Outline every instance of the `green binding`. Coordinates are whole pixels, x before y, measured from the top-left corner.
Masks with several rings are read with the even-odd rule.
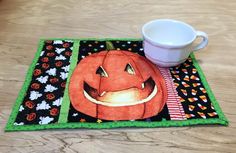
[[[20,92],[18,96],[15,104],[13,108],[7,124],[4,131],[29,131],[49,129],[76,128],[87,128],[96,129],[105,128],[138,127],[144,127],[148,128],[159,127],[171,127],[169,126],[177,127],[195,125],[211,124],[215,124],[228,125],[228,120],[224,115],[210,88],[202,71],[192,52],[191,56],[193,63],[197,70],[210,98],[215,109],[219,116],[219,118],[199,119],[195,119],[180,121],[167,121],[155,122],[135,121],[122,121],[116,122],[94,123],[67,123],[67,114],[65,114],[68,110],[69,98],[67,93],[63,99],[63,103],[66,101],[65,105],[62,104],[61,112],[59,120],[59,123],[50,124],[44,125],[23,125],[17,126],[13,124],[15,120],[20,106],[22,102],[24,97],[24,93],[26,92],[31,81],[32,76],[34,69],[44,45],[44,40],[71,40],[75,41],[73,47],[74,47],[74,51],[78,50],[79,46],[79,41],[95,40],[100,41],[106,41],[106,46],[107,50],[114,50],[114,47],[110,40],[133,41],[143,41],[139,38],[83,38],[79,39],[61,38],[44,38],[46,39],[41,39],[38,48],[37,52],[33,60],[32,64],[31,64],[27,73],[25,81]],[[76,59],[76,53],[75,52],[72,58]],[[69,74],[71,74],[73,70],[71,67]],[[76,66],[76,61],[72,61]],[[68,84],[67,88],[65,92],[68,92]]]

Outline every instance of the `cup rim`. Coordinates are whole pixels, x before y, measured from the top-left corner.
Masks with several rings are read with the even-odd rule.
[[[142,28],[142,34],[144,38],[144,41],[146,38],[147,42],[148,40],[151,44],[160,46],[162,47],[175,48],[186,46],[192,43],[196,38],[196,30],[190,25],[184,22],[172,19],[155,19],[157,20],[152,20],[144,24]],[[194,34],[194,37],[190,40],[184,43],[176,45],[174,44],[167,44],[161,43],[157,41],[154,40],[145,34],[145,30],[147,26],[156,22],[164,22],[162,21],[167,22],[173,22],[185,25],[186,26],[192,30]]]

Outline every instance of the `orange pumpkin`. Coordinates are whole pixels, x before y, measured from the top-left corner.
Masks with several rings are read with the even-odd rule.
[[[34,89],[35,89],[35,90],[40,88],[40,84],[38,83],[33,83],[32,85],[31,83],[31,88]]]
[[[56,54],[54,52],[50,52],[48,53],[47,54],[48,57],[52,57]]]
[[[69,43],[65,43],[64,42],[63,47],[66,48],[70,46]]]
[[[63,63],[60,61],[59,61],[55,63],[56,68],[57,67],[61,67]]]
[[[49,58],[48,57],[44,57],[40,60],[43,62],[48,62],[49,60]]]
[[[157,67],[150,62],[145,57],[126,51],[109,50],[111,51],[102,51],[98,53],[95,53],[81,60],[75,69],[72,75],[69,86],[69,94],[72,105],[78,111],[93,117],[108,120],[126,120],[143,119],[157,115],[164,107],[167,97],[165,81]]]
[[[36,113],[29,113],[31,114],[27,114],[26,119],[29,121],[33,121],[36,117]]]
[[[56,108],[52,108],[50,111],[50,115],[55,116],[59,113],[58,109]]]
[[[46,95],[46,98],[49,100],[53,100],[55,97],[56,96],[52,93],[50,93]]]
[[[72,53],[70,51],[66,51],[65,54],[67,56],[71,56]]]
[[[53,78],[51,78],[50,81],[51,83],[55,83],[59,81],[59,79],[55,77]]]
[[[62,88],[65,88],[66,84],[66,82],[62,82],[61,85]]]
[[[35,106],[35,105],[36,104],[31,101],[26,101],[25,104],[25,106],[31,109]]]
[[[53,46],[51,45],[49,45],[47,46],[46,47],[47,50],[52,50],[53,48]]]
[[[43,72],[39,69],[35,69],[33,74],[34,76],[38,76]]]
[[[46,63],[43,63],[42,66],[44,69],[48,69],[50,65]]]

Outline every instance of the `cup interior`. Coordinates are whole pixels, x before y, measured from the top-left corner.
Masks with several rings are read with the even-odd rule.
[[[145,38],[152,42],[152,43],[157,44],[172,46],[182,46],[186,45],[190,43],[194,40],[196,36],[195,31],[191,26],[185,23],[179,21],[171,20],[167,20],[155,20],[148,23],[144,25],[142,30],[144,37]]]

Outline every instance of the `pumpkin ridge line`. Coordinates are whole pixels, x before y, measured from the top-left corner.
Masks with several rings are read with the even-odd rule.
[[[104,67],[105,60],[109,52],[107,51],[104,58],[103,58],[101,66]],[[98,92],[100,92],[101,81],[102,77],[100,77],[99,85]]]
[[[105,62],[105,60],[109,52],[110,51],[106,51],[106,55],[105,53],[102,63],[103,64],[101,65],[102,67]],[[96,118],[100,118],[98,116],[99,112],[98,114],[99,108],[98,110],[99,107],[97,103],[96,105]],[[101,76],[100,78],[98,91],[98,95],[100,92],[101,81],[102,77]]]

